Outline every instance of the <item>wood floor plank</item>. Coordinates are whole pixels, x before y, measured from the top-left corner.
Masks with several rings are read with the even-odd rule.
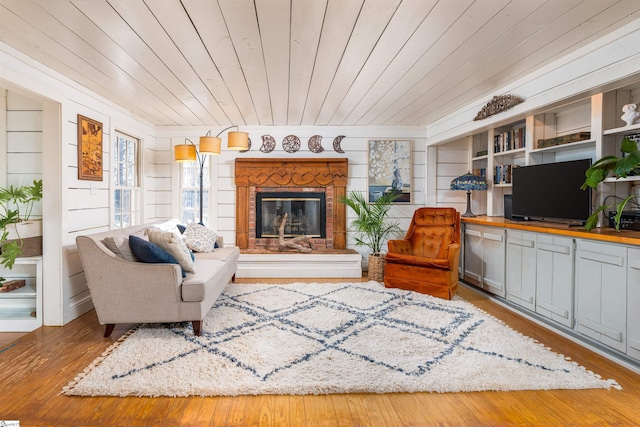
[[[628,426],[637,425],[640,409],[640,375],[561,336],[497,304],[490,299],[462,287],[460,291],[461,296],[523,334],[531,337],[605,378],[615,378],[624,390],[611,389],[452,393],[426,393],[360,394],[317,396],[255,396],[192,398],[82,397],[61,395],[61,389],[128,330],[131,325],[118,325],[111,338],[102,338],[103,329],[92,311],[63,327],[44,327],[20,337],[0,351],[0,380],[3,396],[0,400],[0,419],[16,419],[26,426],[154,426],[169,425],[202,426],[247,425],[282,426],[366,425],[375,426],[420,426],[430,425],[476,426],[533,425],[574,426],[613,425]],[[294,281],[280,281],[272,279],[272,283],[289,283]]]

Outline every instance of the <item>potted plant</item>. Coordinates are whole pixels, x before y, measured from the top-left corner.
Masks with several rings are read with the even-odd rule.
[[[372,251],[369,256],[368,277],[371,280],[381,281],[383,277],[384,267],[384,257],[382,253],[382,248],[384,243],[390,236],[401,233],[401,229],[397,221],[391,222],[388,220],[389,212],[392,202],[399,197],[400,193],[394,192],[386,193],[379,197],[372,203],[367,202],[363,194],[357,191],[351,191],[345,196],[340,197],[339,201],[343,203],[353,210],[356,215],[356,217],[351,224],[350,228],[360,233],[356,237],[356,246],[363,246],[367,247]]]
[[[37,255],[42,253],[42,224],[40,220],[35,221],[30,219],[35,202],[42,200],[42,180],[34,180],[32,185],[18,187],[0,188],[0,263],[9,269],[13,267],[16,258],[22,255],[29,256]],[[25,251],[25,241],[29,241],[29,250]]]
[[[588,187],[597,188],[598,184],[610,176],[617,178],[625,178],[631,175],[640,175],[640,153],[637,143],[626,136],[621,143],[621,147],[622,157],[612,156],[606,156],[595,162],[585,173],[586,179],[581,188],[585,189]],[[596,227],[600,212],[613,208],[615,206],[617,213],[614,219],[616,227],[619,231],[621,213],[629,202],[634,203],[635,195],[630,195],[617,204],[599,206],[596,210],[587,220],[585,227],[586,230],[591,230]],[[635,200],[636,203],[640,201]]]

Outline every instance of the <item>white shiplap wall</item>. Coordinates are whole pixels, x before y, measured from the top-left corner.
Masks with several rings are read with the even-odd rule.
[[[367,191],[367,153],[368,141],[373,139],[398,140],[412,140],[412,204],[395,204],[390,215],[400,221],[401,227],[406,230],[415,209],[425,205],[425,187],[426,165],[424,129],[416,127],[292,127],[284,126],[279,127],[244,127],[240,130],[248,132],[252,143],[252,149],[245,154],[226,150],[226,137],[223,133],[222,155],[213,158],[212,174],[214,183],[212,204],[214,208],[210,213],[211,222],[210,226],[217,229],[227,242],[235,242],[235,205],[234,162],[236,157],[277,158],[347,158],[349,162],[349,178],[347,190]],[[157,191],[163,201],[156,206],[159,217],[178,217],[178,197],[177,178],[172,181],[171,176],[177,176],[180,167],[173,160],[172,147],[177,144],[183,144],[185,136],[197,144],[199,136],[203,135],[210,129],[200,128],[175,128],[159,128],[157,136],[157,171],[163,171],[165,175],[156,177]],[[301,141],[301,148],[295,153],[288,153],[282,149],[282,139],[289,135],[297,135]],[[270,153],[259,152],[263,135],[272,135],[276,141],[276,149]],[[308,139],[314,135],[322,136],[323,152],[317,154],[310,151],[308,147]],[[333,151],[333,139],[340,135],[346,135],[341,144],[344,154]],[[355,248],[353,233],[349,233],[347,240],[348,247]],[[353,216],[348,210],[347,222],[352,222]],[[167,197],[170,192],[172,200],[170,204]],[[217,133],[217,129],[211,129],[213,134]],[[356,248],[364,253],[365,248]]]
[[[9,90],[9,106],[14,96],[18,111],[26,105],[41,104],[39,113],[28,112],[19,119],[7,117],[0,129],[24,130],[24,122],[39,123],[41,134],[41,153],[35,148],[37,144],[28,139],[12,142],[15,137],[7,133],[4,146],[16,145],[8,169],[17,172],[10,180],[26,180],[28,184],[40,172],[44,185],[43,213],[44,227],[44,271],[43,312],[45,325],[63,325],[92,308],[90,297],[75,244],[75,237],[80,234],[108,230],[110,213],[110,185],[109,166],[111,137],[116,129],[141,139],[143,162],[142,171],[144,192],[155,184],[155,127],[137,118],[130,112],[81,87],[69,79],[47,68],[10,47],[0,43],[2,62],[0,69],[0,88]],[[103,122],[104,181],[80,181],[77,177],[77,114]],[[151,192],[144,196],[145,204],[144,221],[153,220],[155,213],[155,194]],[[31,176],[32,164],[40,164],[40,170]],[[7,111],[7,115],[18,117],[18,113]]]

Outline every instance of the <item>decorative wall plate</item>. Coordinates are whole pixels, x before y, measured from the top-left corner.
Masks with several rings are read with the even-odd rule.
[[[321,139],[322,141],[322,136],[318,135],[314,135],[309,139],[308,144],[309,150],[314,153],[319,153],[323,151],[325,150],[322,146]]]
[[[342,140],[345,136],[344,135],[340,135],[335,138],[333,142],[333,147],[336,152],[341,153],[345,153],[341,147],[341,145],[340,145]]]
[[[297,136],[293,135],[287,135],[283,140],[282,145],[284,150],[289,153],[293,153],[298,151],[301,145],[300,139]]]
[[[269,153],[273,151],[275,149],[276,143],[275,139],[272,136],[268,135],[264,135],[260,138],[262,138],[262,146],[260,147],[260,151],[264,153]]]

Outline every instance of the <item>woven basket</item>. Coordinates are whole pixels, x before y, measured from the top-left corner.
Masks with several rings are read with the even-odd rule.
[[[368,260],[368,279],[377,281],[382,282],[384,277],[384,273],[385,259],[383,255],[376,256],[370,253]]]

